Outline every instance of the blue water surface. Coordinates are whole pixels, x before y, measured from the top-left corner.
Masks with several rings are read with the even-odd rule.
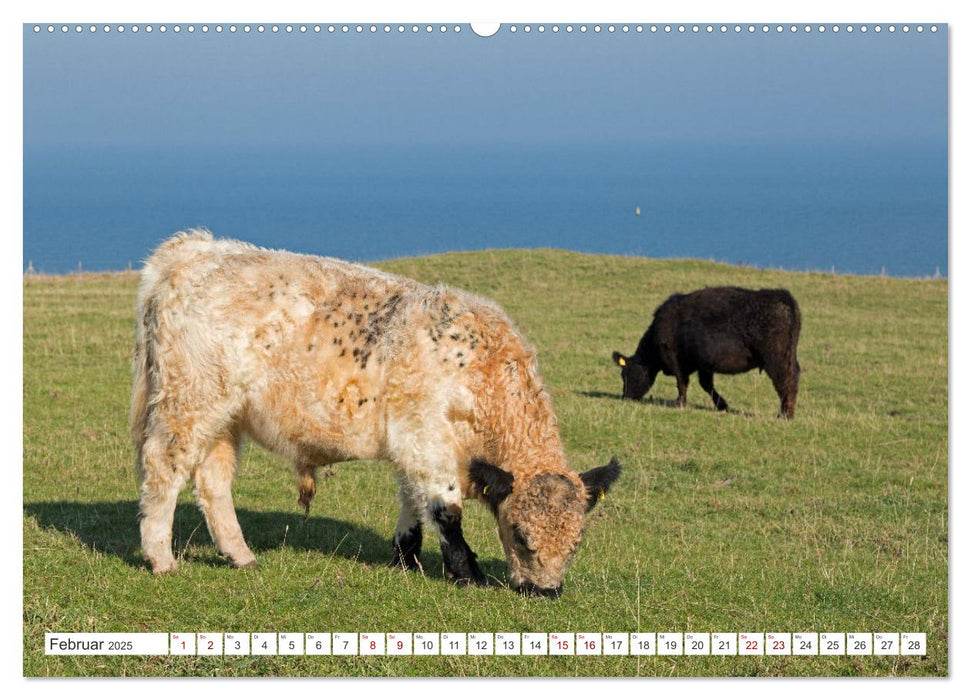
[[[136,268],[157,244],[176,230],[205,226],[219,236],[238,238],[265,246],[366,261],[458,250],[552,247],[579,251],[657,257],[699,258],[766,267],[906,276],[947,275],[947,165],[945,144],[852,143],[798,144],[681,144],[588,146],[583,144],[493,147],[246,147],[29,147],[25,149],[23,267],[49,273]]]

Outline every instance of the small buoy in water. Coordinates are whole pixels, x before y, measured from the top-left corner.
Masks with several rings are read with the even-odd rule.
[[[641,212],[641,209],[638,205],[635,209],[635,214],[636,216],[640,216]]]

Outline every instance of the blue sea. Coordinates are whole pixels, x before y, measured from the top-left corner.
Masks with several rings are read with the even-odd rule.
[[[25,148],[23,267],[49,273],[137,268],[154,246],[176,230],[206,226],[218,236],[237,238],[265,246],[364,261],[460,250],[551,247],[578,251],[667,258],[697,258],[763,267],[899,276],[948,275],[947,157],[945,144],[667,144],[651,145],[517,145],[452,148],[423,146],[269,146],[148,148],[138,147]]]

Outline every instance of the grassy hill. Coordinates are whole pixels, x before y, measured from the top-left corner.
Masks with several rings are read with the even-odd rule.
[[[176,516],[175,546],[185,560],[178,574],[156,578],[140,561],[137,519],[138,491],[127,427],[136,276],[132,274],[24,277],[24,671],[26,675],[326,675],[338,676],[935,675],[947,674],[948,433],[947,282],[772,271],[693,261],[665,261],[540,250],[463,253],[390,261],[377,266],[431,283],[444,282],[496,299],[536,347],[572,465],[579,472],[618,456],[626,472],[591,517],[560,600],[523,599],[501,586],[507,570],[492,516],[478,504],[467,504],[465,533],[494,587],[462,590],[444,580],[438,547],[426,541],[423,576],[385,567],[398,509],[391,465],[371,462],[341,464],[320,486],[309,520],[303,523],[288,462],[251,444],[245,449],[234,491],[243,531],[261,563],[259,570],[232,570],[217,555],[190,492],[183,494]],[[927,632],[928,657],[222,657],[45,657],[44,631],[512,632],[759,631]],[[671,293],[717,284],[789,288],[800,303],[804,322],[798,357],[803,369],[795,421],[777,420],[778,399],[766,375],[716,376],[715,385],[734,410],[718,414],[693,377],[686,410],[676,409],[674,379],[661,377],[646,400],[639,403],[620,401],[621,381],[610,351],[632,352],[658,304]]]

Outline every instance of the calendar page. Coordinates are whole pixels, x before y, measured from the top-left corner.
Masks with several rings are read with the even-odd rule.
[[[23,672],[24,676],[229,677],[948,677],[949,26],[946,13],[913,7],[902,22],[829,20],[774,22],[725,5],[707,17],[637,11],[573,14],[595,21],[445,21],[399,6],[382,21],[327,21],[327,10],[211,16],[212,21],[115,22],[81,4],[62,16],[39,10],[23,21],[22,297],[23,427]]]

